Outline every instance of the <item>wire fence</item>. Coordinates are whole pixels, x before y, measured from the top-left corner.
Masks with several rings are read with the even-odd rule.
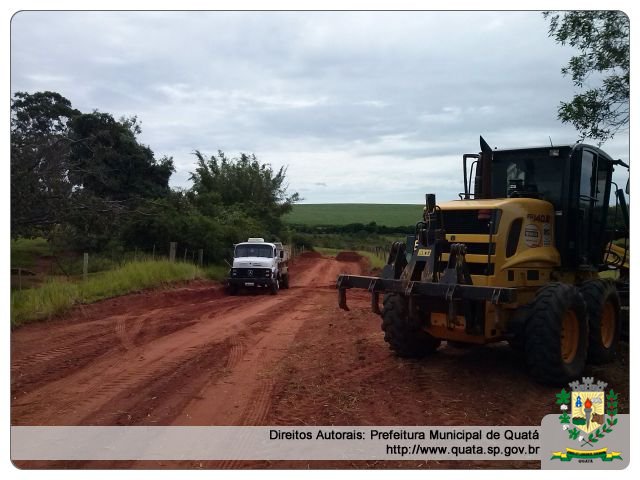
[[[190,263],[203,268],[221,265],[219,259],[208,258],[204,249],[196,249],[182,246],[176,242],[169,242],[169,245],[154,245],[150,248],[134,248],[133,250],[112,252],[72,254],[70,252],[40,256],[32,267],[11,267],[11,283],[12,289],[30,288],[46,280],[47,277],[59,277],[76,278],[80,277],[85,280],[92,274],[113,269],[133,261],[151,261],[162,260],[172,262],[178,262]],[[305,246],[285,245],[286,257],[292,265],[296,258],[313,250]],[[388,247],[374,246],[362,249],[383,260],[388,257]],[[230,258],[225,262],[229,267],[234,259]]]

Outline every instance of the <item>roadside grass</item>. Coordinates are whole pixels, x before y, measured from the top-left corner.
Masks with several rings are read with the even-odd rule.
[[[386,263],[386,260],[378,256],[372,252],[361,250],[356,250],[356,252],[367,259],[371,269],[379,269],[383,268]],[[334,257],[340,252],[345,250],[343,249],[338,249],[319,247],[314,247],[314,250],[322,255],[327,256]]]
[[[204,276],[209,279],[216,281],[222,281],[227,275],[229,271],[229,267],[226,265],[210,265],[203,269]]]
[[[12,239],[10,243],[10,250],[11,268],[27,268],[32,267],[35,263],[36,258],[40,256],[51,255],[51,248],[45,238],[20,238],[18,239]]]
[[[205,277],[203,270],[192,264],[179,262],[159,261],[133,261],[125,264],[113,270],[93,274],[85,281],[73,281],[58,278],[49,280],[41,286],[35,288],[11,292],[11,326],[15,327],[22,324],[52,317],[69,309],[75,304],[92,302],[182,280],[189,280]]]
[[[386,263],[386,259],[384,259],[371,252],[365,251],[356,251],[361,255],[366,258],[367,258],[372,269],[382,269]]]
[[[291,212],[284,217],[285,223],[311,226],[318,225],[346,225],[354,223],[360,223],[367,224],[374,221],[377,225],[393,227],[400,225],[412,225],[422,216],[423,205],[405,204],[295,204]]]

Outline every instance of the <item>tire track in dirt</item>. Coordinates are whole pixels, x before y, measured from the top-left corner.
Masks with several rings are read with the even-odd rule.
[[[220,288],[209,285],[204,289],[198,281],[198,288],[181,288],[171,291],[162,291],[116,298],[89,305],[81,305],[64,320],[27,325],[12,334],[11,365],[11,383],[12,399],[17,406],[23,403],[20,397],[28,392],[45,378],[50,382],[82,369],[97,358],[134,347],[132,341],[147,343],[157,338],[190,326],[193,322],[184,319],[184,314],[174,315],[181,320],[169,322],[161,318],[157,320],[139,307],[137,313],[135,308],[127,309],[123,299],[131,297],[134,307],[139,301],[139,297],[160,297],[158,302],[174,306],[181,295],[191,301],[195,295],[200,295],[205,303],[213,301],[220,296]],[[132,330],[127,326],[128,320],[143,316],[136,321]],[[42,351],[42,345],[55,345],[55,347]],[[104,314],[115,310],[113,315]],[[149,302],[143,306],[148,309]]]
[[[207,368],[216,370],[216,375],[199,375],[188,388],[190,394],[202,387],[250,362],[245,361],[257,344],[260,352],[277,352],[269,357],[275,362],[285,353],[287,344],[293,337],[303,319],[293,314],[303,304],[313,305],[305,288],[317,285],[330,286],[335,280],[335,274],[339,269],[335,261],[323,259],[301,259],[296,261],[297,275],[292,277],[292,290],[282,290],[278,296],[258,295],[221,298],[207,298],[199,303],[192,297],[187,305],[177,305],[173,302],[150,311],[139,308],[126,315],[121,313],[106,318],[112,327],[108,353],[91,359],[83,368],[71,369],[64,375],[64,364],[55,365],[59,373],[44,372],[39,381],[32,379],[33,388],[14,399],[12,409],[12,424],[35,424],[113,424],[115,413],[127,411],[117,407],[118,401],[132,411],[143,399],[136,399],[138,390],[154,390],[157,378],[174,378],[182,366],[199,357],[208,358]],[[148,336],[159,325],[165,327],[178,313],[185,327],[160,337]],[[258,421],[268,407],[268,402],[263,406],[231,418]],[[269,397],[271,389],[269,381],[257,382],[256,401]],[[144,423],[145,419],[129,412],[116,418],[119,424],[127,424],[126,420]],[[75,350],[70,346],[52,347],[49,356],[66,355]],[[157,421],[167,421],[180,414],[179,409],[165,408],[164,416]],[[15,362],[12,367],[29,369],[29,356]],[[265,366],[264,355],[253,355],[254,365]],[[214,348],[217,357],[225,359],[221,364],[206,352],[206,348]],[[181,404],[174,399],[164,398],[166,404]],[[42,330],[43,334],[57,325],[53,322]],[[133,402],[124,402],[127,397],[135,398]]]
[[[115,322],[114,331],[118,337],[122,345],[127,351],[135,347],[135,338],[142,328],[144,322],[156,312],[153,311],[145,314],[136,316],[134,315],[122,316],[116,317]]]
[[[228,358],[224,368],[228,369],[232,369],[239,363],[243,356],[245,352],[245,346],[243,341],[241,337],[237,335],[230,338],[231,347],[230,349]]]
[[[201,331],[195,333],[191,332],[180,332],[136,348],[123,331],[122,318],[118,317],[114,320],[115,330],[119,332],[119,340],[124,346],[127,351],[101,359],[97,359],[90,371],[83,370],[50,384],[35,392],[40,398],[56,397],[56,392],[63,391],[67,394],[71,393],[69,400],[62,405],[62,411],[66,411],[78,401],[81,407],[88,407],[89,403],[99,401],[119,388],[134,387],[136,382],[144,381],[160,367],[172,368],[181,362],[184,357],[189,357],[197,345],[210,342],[217,339],[203,336]],[[50,415],[45,409],[40,417]],[[178,354],[177,358],[172,360],[170,356]],[[59,416],[59,409],[52,417]],[[26,401],[31,400],[28,395]],[[101,372],[98,376],[95,372]]]
[[[60,346],[32,354],[16,360],[13,360],[11,364],[11,373],[18,372],[25,367],[33,367],[45,363],[55,361],[62,357],[70,356],[80,347],[91,344],[95,345],[100,338],[104,336],[106,332],[101,332],[101,333],[90,336],[70,344]]]
[[[271,317],[269,328],[260,336],[248,337],[242,361],[235,359],[231,362],[236,367],[220,380],[221,384],[208,385],[185,410],[184,414],[175,420],[173,424],[200,425],[260,425],[268,409],[274,378],[280,373],[276,367],[287,352],[297,333],[308,317],[312,316],[318,307],[334,300],[336,293],[327,291],[316,291],[315,293],[302,292],[295,296],[295,309],[275,308],[266,313]],[[332,259],[325,259],[318,262],[292,282],[293,287],[322,285],[332,285],[340,270],[354,271],[356,267],[342,264]],[[226,395],[215,395],[221,388]],[[230,405],[228,399],[235,399]]]
[[[281,311],[261,338],[254,337],[255,343],[247,348],[245,356],[235,369],[216,383],[208,385],[184,410],[184,414],[176,419],[173,424],[186,425],[265,425],[273,403],[273,394],[275,385],[279,378],[287,374],[282,369],[282,360],[288,355],[291,346],[306,321],[315,316],[328,304],[335,301],[335,290],[317,289],[316,287],[333,286],[338,273],[342,271],[356,273],[358,269],[357,265],[343,264],[332,259],[326,259],[315,268],[307,271],[298,282],[306,286],[297,288],[309,290],[293,312]],[[230,469],[243,465],[243,461],[227,460],[215,463],[215,468]],[[235,446],[240,451],[246,439],[239,438]]]

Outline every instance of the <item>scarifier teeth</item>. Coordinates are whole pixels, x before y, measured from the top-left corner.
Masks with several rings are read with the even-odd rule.
[[[372,312],[379,315],[381,314],[381,312],[379,308],[379,296],[377,292],[372,292],[371,295],[371,304]]]
[[[339,288],[338,290],[339,302],[339,307],[344,310],[349,311],[349,309],[347,305],[346,296],[346,289]]]

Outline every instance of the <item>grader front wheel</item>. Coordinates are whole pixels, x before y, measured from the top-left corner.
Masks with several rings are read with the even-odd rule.
[[[415,322],[410,317],[406,298],[398,294],[386,294],[383,299],[382,322],[381,327],[385,334],[384,338],[394,352],[400,357],[413,358],[421,358],[435,351],[441,343],[439,339],[437,339],[426,332]]]

